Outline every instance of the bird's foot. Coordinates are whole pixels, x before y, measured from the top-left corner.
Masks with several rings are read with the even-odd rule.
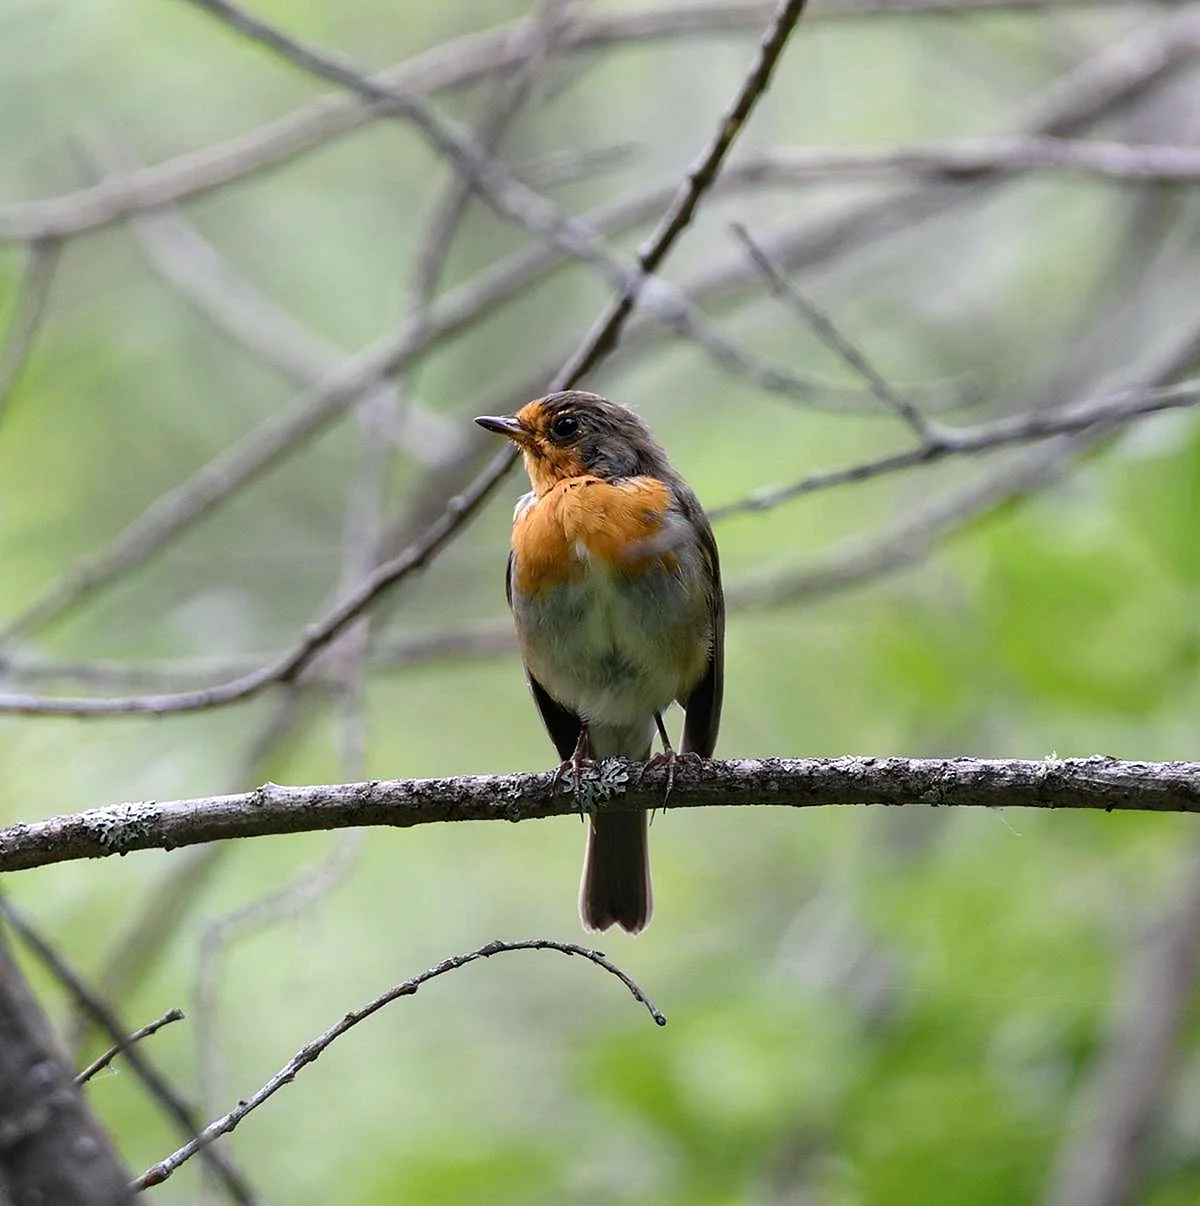
[[[696,766],[704,761],[702,755],[691,751],[678,752],[672,747],[661,714],[655,712],[655,720],[664,749],[647,759],[643,764],[639,773],[638,782],[640,786],[648,769],[666,767],[667,782],[662,807],[666,807],[674,784],[676,768],[681,761]]]
[[[663,808],[667,805],[674,784],[676,768],[680,763],[697,766],[703,763],[704,759],[702,755],[691,751],[680,752],[670,748],[650,757],[642,766],[639,776],[639,785],[646,772],[651,769],[657,769],[665,766],[667,781],[663,801]]]
[[[552,790],[557,789],[558,785],[569,775],[570,789],[582,818],[586,810],[582,787],[584,772],[595,766],[591,754],[590,741],[587,728],[582,726],[579,737],[572,755],[561,763],[556,770],[552,782]]]

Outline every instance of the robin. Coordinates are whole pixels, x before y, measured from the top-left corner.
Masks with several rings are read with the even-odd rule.
[[[669,793],[677,757],[711,757],[717,738],[723,687],[724,606],[716,543],[700,503],[641,419],[631,411],[596,394],[571,389],[534,400],[509,417],[478,417],[477,424],[511,439],[520,447],[532,489],[516,504],[506,590],[532,695],[565,769],[573,767],[576,790],[586,761],[614,756],[667,763]],[[615,923],[633,935],[649,924],[652,906],[645,811],[591,813],[579,903],[584,929],[602,932]],[[674,701],[680,702],[686,713],[680,755],[672,749],[661,714]],[[656,727],[664,752],[649,759]]]

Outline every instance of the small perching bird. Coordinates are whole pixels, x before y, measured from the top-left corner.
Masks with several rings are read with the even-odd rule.
[[[532,488],[516,505],[506,588],[530,687],[546,727],[564,765],[573,767],[577,791],[580,771],[588,760],[617,756],[649,761],[656,726],[662,738],[669,785],[677,756],[711,757],[717,738],[723,691],[724,606],[716,543],[700,503],[641,419],[631,411],[596,394],[571,389],[534,400],[509,417],[481,417],[475,422],[514,441],[520,447]],[[585,929],[603,931],[615,923],[634,935],[645,928],[653,911],[645,811],[592,813],[578,904]],[[671,747],[661,715],[673,700],[683,705],[685,720],[680,756]]]

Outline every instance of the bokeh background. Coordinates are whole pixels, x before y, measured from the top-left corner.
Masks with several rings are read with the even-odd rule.
[[[357,1028],[224,1142],[266,1201],[293,1203],[826,1203],[847,1206],[1135,1203],[1180,1206],[1200,1201],[1200,1059],[1193,987],[1200,899],[1194,817],[1024,812],[732,809],[659,815],[652,829],[657,915],[646,935],[600,942],[671,1018],[663,1031],[598,969],[552,954],[510,954],[439,980]],[[453,174],[403,122],[331,120],[304,148],[222,187],[55,242],[36,202],[162,163],[169,175],[333,93],[181,1],[9,0],[0,9],[0,279],[11,375],[0,408],[0,689],[118,696],[218,681],[283,648],[378,560],[406,546],[496,449],[469,419],[510,409],[546,384],[611,296],[592,268],[560,264],[421,357],[146,557],[58,607],[48,591],[226,449],[297,405],[304,388],[532,240],[470,201],[443,264],[422,270],[454,194]],[[1050,170],[800,172],[826,150],[1039,134],[1191,148],[1200,133],[1197,9],[1167,4],[882,4],[827,0],[802,23],[732,162],[758,165],[712,195],[666,267],[728,344],[793,384],[775,391],[639,312],[618,352],[585,382],[643,413],[708,507],[908,445],[911,434],[754,274],[729,225],[743,222],[889,379],[946,423],[965,424],[1187,377],[1200,339],[1200,217],[1194,185]],[[1111,432],[946,463],[723,518],[716,527],[731,595],[722,754],[1200,757],[1200,425],[1186,409]],[[20,873],[4,888],[134,1026],[180,1004],[190,1015],[146,1046],[209,1117],[228,1109],[346,1011],[445,956],[502,936],[581,940],[574,908],[582,826],[566,820],[276,838]],[[206,714],[86,721],[0,715],[0,815],[6,823],[127,800],[195,797],[254,785],[546,769],[554,760],[508,643],[502,579],[515,474],[444,554],[390,595],[297,686]],[[580,214],[661,193],[611,239],[624,254],[643,238],[739,85],[770,5],[541,4],[532,21],[520,3],[270,3],[255,12],[368,70],[389,67],[565,209]],[[137,1171],[181,1141],[126,1068],[93,1082],[88,1095]],[[31,978],[82,1058],[100,1046],[38,965]],[[166,1204],[224,1200],[193,1162],[152,1197]],[[1108,1197],[1087,1180],[1103,1152],[1116,1155]]]

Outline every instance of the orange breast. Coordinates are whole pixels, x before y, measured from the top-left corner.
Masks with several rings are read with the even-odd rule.
[[[611,483],[592,475],[565,479],[530,503],[515,520],[512,543],[516,554],[516,589],[530,595],[551,585],[584,578],[592,564],[599,563],[614,572],[633,574],[644,570],[650,562],[674,559],[672,553],[653,547],[654,538],[664,529],[670,498],[666,485],[654,478],[638,477]]]

